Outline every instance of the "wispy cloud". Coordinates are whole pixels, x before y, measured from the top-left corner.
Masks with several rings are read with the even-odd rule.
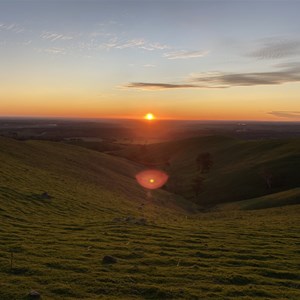
[[[151,91],[159,90],[174,89],[191,88],[195,88],[199,87],[197,85],[189,84],[181,84],[161,83],[154,83],[136,82],[132,82],[134,83],[129,83],[122,86],[124,88],[134,88],[144,90],[153,90]]]
[[[183,82],[175,83],[158,83],[134,82],[125,84],[124,87],[131,88],[135,88],[145,90],[157,90],[179,88],[227,88],[239,86],[247,86],[270,85],[275,85],[294,82],[300,82],[300,64],[296,63],[294,64],[286,64],[276,68],[280,70],[265,72],[239,73],[224,73],[220,72],[206,73],[193,74]]]
[[[71,36],[65,35],[57,33],[49,32],[44,32],[39,36],[43,39],[48,40],[52,42],[60,40],[71,40],[74,38]]]
[[[122,41],[115,37],[109,40],[101,45],[103,48],[110,49],[120,49],[135,48],[142,49],[150,51],[157,50],[163,50],[171,47],[158,43],[152,43],[142,38],[137,39],[133,39]]]
[[[296,82],[300,81],[300,66],[291,66],[289,65],[279,70],[266,72],[239,73],[221,73],[213,75],[206,75],[204,74],[190,79],[194,82],[201,83],[201,84],[206,83],[213,87],[216,85],[225,87],[242,86],[272,85],[276,85],[291,82]]]
[[[267,114],[269,114],[273,115],[277,117],[284,118],[295,119],[299,119],[300,121],[300,111],[272,111]]]
[[[114,48],[118,49],[133,48],[141,48],[142,45],[143,47],[146,43],[144,39],[131,39],[133,40],[129,40],[123,43],[118,43]]]
[[[248,56],[255,57],[259,59],[278,59],[283,58],[300,55],[300,40],[283,38],[278,38],[276,39],[272,38],[268,38],[270,39],[265,39],[261,41],[260,40],[260,44],[257,49],[249,53],[248,52]]]
[[[157,50],[164,50],[169,48],[171,47],[163,44],[157,43],[147,43],[140,48],[143,49],[150,51]]]
[[[65,55],[67,52],[65,48],[51,47],[52,48],[40,49],[42,48],[36,49],[35,49],[36,51],[41,53],[42,52],[49,54],[58,55]]]
[[[202,57],[208,54],[210,52],[208,51],[189,51],[181,50],[183,51],[178,51],[166,53],[163,56],[167,58],[168,59],[184,59],[197,58]]]
[[[10,31],[16,33],[20,33],[24,31],[25,29],[19,25],[15,23],[7,24],[3,23],[0,23],[0,31],[4,30],[6,31]]]
[[[108,37],[113,35],[112,33],[105,31],[107,30],[102,29],[101,30],[97,30],[92,32],[89,34],[92,38],[101,37]]]
[[[28,45],[32,44],[32,40],[29,40],[25,41],[22,43],[24,46],[28,46]]]

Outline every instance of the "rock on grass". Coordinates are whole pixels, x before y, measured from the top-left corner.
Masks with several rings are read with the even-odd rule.
[[[39,292],[35,290],[31,290],[28,294],[28,299],[41,299],[41,296]]]
[[[102,264],[113,264],[117,263],[117,259],[112,256],[108,255],[107,255],[105,256],[104,256],[102,260]]]

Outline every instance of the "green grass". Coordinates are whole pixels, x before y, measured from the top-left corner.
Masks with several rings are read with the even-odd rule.
[[[44,299],[277,299],[300,299],[299,222],[300,205],[252,211],[227,210],[201,214],[187,212],[188,202],[165,191],[156,191],[152,197],[146,197],[146,192],[135,183],[134,175],[141,167],[125,160],[79,147],[57,143],[31,141],[21,142],[0,138],[0,300],[27,299],[28,292],[32,289],[38,290]],[[115,265],[103,265],[102,258],[106,255],[113,255],[118,261]],[[141,218],[148,220],[145,226],[134,221]],[[52,199],[44,199],[40,196],[45,190]],[[13,269],[10,268],[11,252],[13,252]]]

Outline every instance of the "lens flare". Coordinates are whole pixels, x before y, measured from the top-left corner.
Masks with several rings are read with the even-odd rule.
[[[140,172],[136,175],[136,179],[139,184],[143,187],[152,190],[157,189],[163,186],[167,181],[169,177],[166,173],[160,170],[156,169],[149,169]]]

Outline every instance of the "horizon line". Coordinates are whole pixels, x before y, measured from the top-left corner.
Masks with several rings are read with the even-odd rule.
[[[137,118],[139,117],[88,117],[54,116],[40,116],[32,115],[34,116],[22,115],[0,115],[0,120],[3,119],[37,119],[42,120],[40,119],[49,120],[105,120],[110,121],[108,120],[115,121],[145,121],[143,117]],[[162,121],[183,121],[206,122],[254,122],[275,123],[300,123],[300,120],[272,120],[250,119],[186,119],[164,118],[156,118],[153,122]]]

